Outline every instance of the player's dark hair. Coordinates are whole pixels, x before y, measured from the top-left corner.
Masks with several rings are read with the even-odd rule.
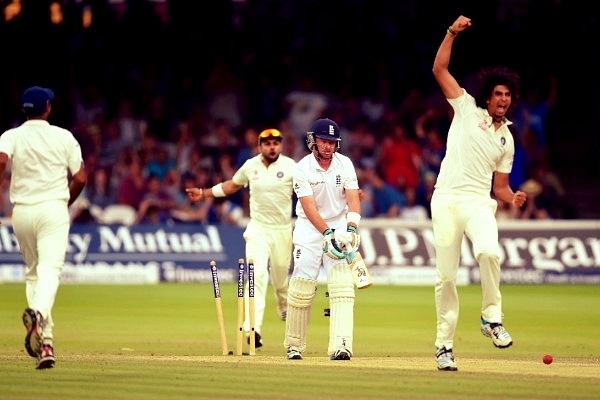
[[[24,114],[27,119],[34,118],[38,118],[43,116],[45,112],[45,110],[41,112],[37,110],[25,108],[22,109],[22,110]]]
[[[481,108],[487,108],[487,101],[493,93],[494,89],[497,85],[504,85],[511,91],[511,104],[510,109],[514,109],[520,98],[520,77],[515,71],[503,66],[494,66],[492,67],[482,68],[479,72],[478,76],[480,85],[479,88],[478,93],[475,97],[477,106]]]

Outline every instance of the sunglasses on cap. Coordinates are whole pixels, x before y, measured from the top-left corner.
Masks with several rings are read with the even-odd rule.
[[[262,131],[259,135],[259,140],[267,139],[272,138],[282,139],[283,135],[282,134],[279,130],[275,129],[267,129]]]

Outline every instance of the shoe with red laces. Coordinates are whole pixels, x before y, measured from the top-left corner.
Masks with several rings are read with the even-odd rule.
[[[23,313],[22,320],[27,332],[25,337],[24,344],[28,354],[34,358],[38,358],[41,352],[42,342],[42,334],[43,318],[39,312],[27,307]]]
[[[49,344],[42,344],[41,351],[39,355],[37,364],[35,369],[46,369],[53,368],[55,364],[55,358],[53,348],[53,346]]]

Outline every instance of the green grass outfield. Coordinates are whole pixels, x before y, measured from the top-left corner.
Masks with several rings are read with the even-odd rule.
[[[480,290],[478,286],[459,287],[461,313],[455,344],[459,372],[438,372],[433,358],[435,326],[433,291],[431,287],[397,286],[377,286],[358,292],[355,310],[355,329],[354,358],[349,362],[331,361],[326,357],[328,322],[322,311],[327,305],[324,286],[319,287],[309,327],[307,352],[303,361],[289,361],[284,358],[283,339],[285,323],[277,319],[271,293],[262,332],[266,344],[253,356],[221,356],[212,286],[208,284],[163,284],[152,286],[62,285],[55,306],[55,343],[57,362],[55,369],[38,371],[23,349],[24,329],[20,321],[25,304],[23,284],[0,284],[0,399],[68,400],[73,399],[324,399],[598,399],[600,391],[600,288],[596,286],[503,286],[505,323],[516,343],[509,349],[497,349],[479,331]],[[222,284],[223,302],[229,349],[234,351],[236,336],[236,285]],[[545,353],[553,353],[555,363],[545,366],[541,360]]]

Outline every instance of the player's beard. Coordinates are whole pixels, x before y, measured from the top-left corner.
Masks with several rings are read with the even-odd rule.
[[[269,164],[273,163],[278,160],[279,154],[275,153],[266,153],[268,154],[263,154],[263,157],[267,162]]]
[[[318,145],[316,145],[315,150],[315,157],[320,161],[331,161],[335,152],[335,150],[323,152],[321,152]]]

